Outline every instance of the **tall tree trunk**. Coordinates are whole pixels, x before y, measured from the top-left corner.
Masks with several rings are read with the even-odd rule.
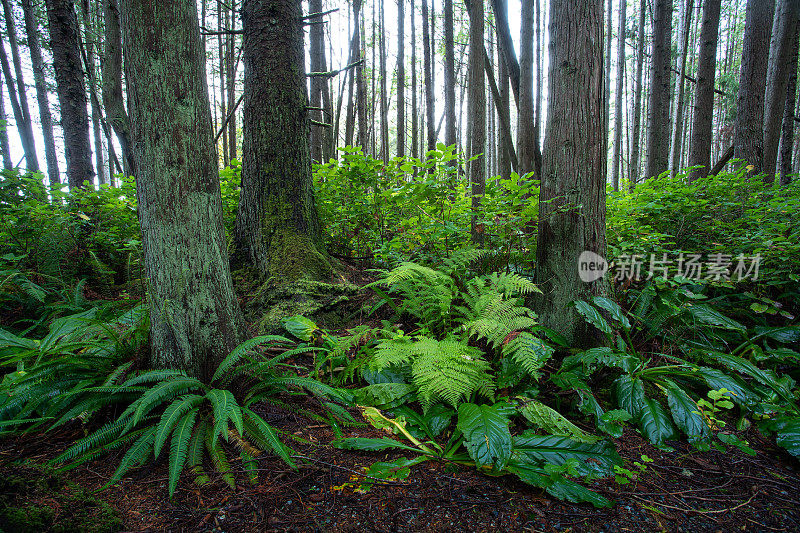
[[[16,89],[14,85],[12,76],[5,53],[4,45],[0,44],[3,48],[2,53],[3,68],[7,81],[15,118],[26,160],[27,171],[36,172],[40,170],[33,132],[32,119],[27,98],[27,92],[22,69],[22,64],[19,52],[15,21],[10,7],[9,0],[3,0],[3,10],[16,78]]]
[[[217,46],[218,58],[218,69],[220,82],[219,87],[219,93],[220,101],[219,105],[220,111],[220,124],[222,124],[227,116],[226,95],[226,87],[225,78],[227,70],[225,67],[225,44],[227,41],[224,31],[226,28],[224,21],[224,15],[228,14],[222,2],[217,2],[217,24],[219,33]],[[223,133],[222,137],[222,160],[223,166],[227,167],[229,163],[228,136]]]
[[[469,77],[468,110],[471,145],[470,156],[479,156],[470,162],[470,176],[473,214],[471,224],[471,235],[473,243],[480,244],[484,242],[484,228],[479,222],[475,213],[479,212],[483,194],[485,193],[485,160],[484,153],[486,149],[486,106],[484,64],[485,51],[483,42],[484,38],[484,0],[470,0],[469,55]]]
[[[309,58],[310,62],[309,67],[311,72],[327,72],[324,48],[324,27],[320,20],[315,19],[309,29]],[[319,163],[323,162],[323,131],[321,127],[312,125],[311,130],[311,154],[312,160]],[[313,76],[310,80],[310,104],[312,108],[322,108],[322,96],[326,82],[323,77]],[[309,13],[322,13],[322,0],[309,0]],[[317,110],[311,110],[309,117],[319,122],[327,122],[322,112]]]
[[[348,101],[345,125],[345,144],[348,146],[354,146],[355,124],[356,117],[355,112],[355,78],[358,74],[357,68],[349,69],[348,76],[349,80],[348,85]],[[350,65],[355,62],[361,60],[360,47],[360,35],[359,16],[361,4],[361,0],[355,0],[353,3],[353,19],[354,23],[350,51]]]
[[[237,64],[236,57],[236,36],[232,34],[227,36],[227,62],[226,60],[227,71],[226,75],[228,96],[227,98],[229,109],[230,119],[228,123],[229,151],[230,160],[237,158],[237,132],[236,107],[236,68]],[[228,28],[235,31],[236,27],[236,12],[235,7],[231,7],[228,11],[230,16]]]
[[[796,103],[798,59],[798,39],[800,36],[800,24],[795,24],[794,35],[792,41],[792,56],[790,60],[790,75],[786,93],[786,100],[782,122],[780,164],[781,184],[786,185],[791,181],[792,163],[792,154],[794,143],[794,111]]]
[[[775,5],[774,0],[747,0],[740,78],[736,101],[737,105],[734,138],[734,158],[743,160],[754,166],[753,173],[759,173],[763,166],[763,149],[764,99],[766,86],[767,62]]]
[[[703,0],[703,9],[697,77],[695,88],[695,100],[689,160],[689,166],[698,165],[702,167],[691,172],[688,180],[692,182],[699,178],[707,176],[711,166],[711,160],[712,123],[714,104],[714,93],[717,47],[719,28],[721,0]]]
[[[366,83],[363,64],[356,67],[356,101],[358,124],[358,144],[364,149],[365,153],[369,150],[368,119]],[[358,59],[366,59],[364,39],[359,37],[357,42],[358,46]],[[355,25],[359,28],[359,36],[364,35],[362,20],[356,15]],[[361,11],[360,6],[362,0],[354,0],[354,5],[359,4],[359,12]]]
[[[72,0],[46,0],[53,58],[66,154],[68,183],[70,188],[81,187],[87,183],[91,186],[95,174],[91,159],[92,155],[89,140],[89,121],[83,69],[81,63],[78,24]]]
[[[619,191],[620,175],[620,167],[623,121],[623,103],[624,99],[623,90],[623,84],[625,73],[625,45],[626,11],[627,7],[626,0],[620,0],[620,12],[618,32],[618,44],[617,73],[615,99],[615,119],[614,142],[612,162],[612,175],[613,187],[615,191]]]
[[[398,6],[398,30],[397,73],[397,119],[396,130],[397,144],[396,155],[403,158],[406,154],[406,149],[405,145],[406,135],[405,110],[405,35],[405,0],[397,0]]]
[[[605,134],[604,146],[605,150],[606,172],[607,174],[608,146],[608,136],[610,128],[610,96],[611,74],[611,50],[613,27],[612,18],[613,4],[612,0],[607,0],[606,11],[605,9],[606,21],[604,28],[605,37],[604,58],[604,99],[603,110],[604,114],[603,125],[603,130]]]
[[[541,0],[535,0],[536,56],[536,83],[535,116],[535,153],[541,157],[540,142],[540,131],[542,119],[542,108],[543,94],[542,90],[543,82],[543,47],[542,28],[543,20]]]
[[[21,0],[33,74],[37,97],[38,107],[44,142],[47,171],[51,183],[60,183],[61,179],[56,150],[54,136],[53,121],[48,99],[44,68],[39,39],[39,26],[34,16],[32,0]]]
[[[669,168],[669,151],[670,123],[669,119],[670,97],[670,58],[671,42],[672,0],[654,0],[653,43],[651,57],[650,90],[648,110],[647,163],[646,177],[656,176]]]
[[[683,128],[683,121],[684,93],[689,37],[691,26],[692,14],[694,10],[693,0],[684,0],[683,5],[684,15],[679,54],[679,72],[676,78],[676,90],[677,96],[675,101],[672,125],[673,123],[673,130],[670,159],[670,168],[674,175],[679,169],[680,164]]]
[[[321,253],[321,228],[314,198],[309,141],[309,123],[307,109],[303,27],[301,23],[302,9],[301,0],[245,0],[242,9],[244,59],[243,158],[241,196],[236,222],[235,239],[237,260],[254,266],[266,275],[274,277],[281,282],[292,281],[302,278],[330,279],[332,272],[328,259]]]
[[[411,131],[411,155],[415,158],[419,158],[419,153],[418,149],[419,143],[419,120],[418,97],[417,68],[416,43],[416,34],[415,13],[414,0],[411,0],[411,52],[412,56],[411,61],[412,75],[411,92],[412,96]]]
[[[122,84],[122,48],[119,12],[117,0],[103,0],[105,27],[105,41],[104,60],[102,64],[102,97],[108,120],[114,131],[120,144],[125,165],[125,172],[129,175],[136,175],[135,166],[131,151],[129,118],[125,106]]]
[[[6,170],[10,170],[14,167],[11,158],[10,144],[8,136],[7,128],[4,127],[0,129],[0,153],[2,154],[3,168]],[[0,124],[7,124],[7,117],[5,109],[5,102],[2,75],[2,69],[0,69]]]
[[[605,167],[604,136],[603,21],[603,0],[575,2],[568,0],[551,0],[549,81],[550,89],[539,201],[539,222],[537,238],[536,281],[543,293],[538,299],[537,311],[543,324],[564,334],[571,346],[592,344],[595,340],[590,327],[580,318],[570,303],[576,300],[584,300],[607,291],[603,279],[584,283],[579,275],[579,258],[586,251],[604,256],[606,248],[605,227]]]
[[[423,45],[425,89],[426,111],[427,139],[427,151],[435,150],[436,144],[433,75],[431,45],[431,36],[430,21],[428,11],[428,0],[422,0],[423,36]]]
[[[533,59],[534,31],[533,27],[534,13],[534,0],[521,0],[521,15],[520,19],[521,29],[519,66],[520,70],[520,81],[519,90],[517,140],[519,173],[524,174],[534,170],[534,158],[535,144],[534,131],[535,127],[534,116],[533,89]]]
[[[764,178],[769,184],[774,180],[777,162],[779,139],[786,98],[786,92],[791,68],[796,69],[796,64],[791,65],[792,49],[797,46],[793,40],[795,28],[798,23],[798,14],[800,10],[800,0],[780,0],[776,9],[780,9],[773,28],[773,37],[770,51],[764,107],[764,124],[763,129],[764,141],[763,170],[765,174]]]
[[[499,88],[498,111],[498,117],[501,124],[510,124],[510,94],[508,74],[506,65],[502,58],[502,53],[498,45],[498,80]],[[514,148],[507,146],[507,142],[505,136],[500,135],[497,140],[498,144],[498,163],[500,176],[504,179],[509,179],[512,170],[510,150]]]
[[[453,0],[444,0],[444,43],[445,53],[444,76],[445,106],[445,144],[449,146],[456,144],[456,123],[455,100],[455,68],[454,45]]]
[[[642,107],[643,79],[644,51],[645,44],[645,18],[647,6],[647,2],[641,1],[638,24],[635,76],[634,100],[632,114],[632,126],[631,151],[629,167],[629,185],[632,190],[640,176],[641,169],[640,160],[640,142]]]
[[[79,42],[87,76],[91,116],[93,141],[94,145],[95,166],[99,185],[107,184],[110,180],[106,177],[103,156],[101,121],[101,113],[98,99],[96,98],[95,53],[94,46],[95,38],[92,33],[92,23],[88,0],[81,3],[83,24],[83,38]]]
[[[381,158],[384,162],[388,162],[389,158],[389,121],[388,117],[389,107],[389,98],[387,86],[387,79],[389,75],[387,67],[386,34],[386,30],[384,12],[384,0],[380,0],[380,16],[379,20],[380,28],[379,34],[380,42],[380,81],[381,103],[381,144],[380,146]]]
[[[206,81],[205,57],[200,38],[196,7],[194,0],[125,0],[122,4],[126,76],[130,107],[134,158],[138,169],[137,192],[143,242],[145,270],[148,280],[150,314],[151,366],[158,368],[178,368],[202,379],[209,380],[219,362],[245,338],[245,328],[231,279],[222,220],[222,206]]]

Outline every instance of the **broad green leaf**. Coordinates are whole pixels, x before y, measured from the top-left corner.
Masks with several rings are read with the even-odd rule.
[[[610,326],[597,309],[588,303],[583,301],[575,301],[574,305],[579,314],[581,314],[588,322],[596,327],[602,332],[610,335],[613,332]]]
[[[610,316],[626,329],[630,329],[630,323],[621,307],[614,301],[608,298],[599,296],[595,296],[592,300],[594,304],[608,312]]]
[[[373,451],[380,451],[390,449],[399,449],[417,452],[421,451],[417,449],[406,445],[389,437],[375,438],[369,438],[354,437],[339,439],[332,441],[331,445],[336,448],[350,450]]]
[[[677,438],[675,428],[669,416],[662,406],[657,400],[646,398],[637,418],[640,429],[643,435],[652,443],[657,446],[664,446],[665,441],[669,440],[673,440]]]
[[[361,388],[354,391],[354,401],[358,404],[368,406],[374,406],[383,409],[389,409],[413,400],[413,394],[416,389],[414,385],[403,383],[378,383]]]
[[[776,442],[778,445],[786,449],[789,453],[795,457],[800,458],[800,418],[794,418],[779,422],[777,431]]]
[[[318,326],[312,321],[305,317],[299,315],[288,318],[284,321],[284,326],[287,331],[298,338],[304,341],[310,341],[315,331],[319,330]]]
[[[671,412],[673,420],[678,427],[688,438],[690,442],[703,441],[710,437],[710,430],[704,418],[699,414],[699,410],[695,401],[681,388],[670,380],[666,380],[665,390],[667,397],[667,402]]]
[[[496,471],[503,470],[511,456],[512,440],[509,428],[509,417],[514,411],[513,407],[508,404],[502,402],[491,406],[483,404],[463,404],[459,406],[457,426],[464,436],[464,443],[470,456],[480,468],[491,468]]]
[[[554,476],[550,474],[542,467],[533,465],[527,462],[511,460],[506,470],[516,475],[525,483],[542,488],[555,497],[575,503],[588,502],[599,508],[612,506],[613,502],[602,496],[562,476]]]
[[[632,417],[636,418],[644,406],[645,398],[643,383],[641,379],[626,374],[621,376],[614,381],[613,386],[613,393],[618,407],[627,411]]]
[[[555,410],[535,400],[519,396],[518,411],[536,428],[548,434],[566,436],[578,441],[591,443],[599,441],[598,437],[586,433]]]
[[[690,306],[688,310],[690,315],[698,321],[708,325],[725,329],[734,330],[743,332],[747,329],[740,323],[727,317],[706,304],[698,304]]]
[[[563,465],[568,461],[574,458],[577,462],[577,473],[583,476],[602,477],[612,474],[614,464],[622,464],[622,460],[613,445],[607,441],[600,441],[593,443],[578,442],[567,437],[550,435],[546,436],[536,435],[529,430],[520,435],[513,438],[513,453],[515,460],[525,460],[529,462],[543,464]]]

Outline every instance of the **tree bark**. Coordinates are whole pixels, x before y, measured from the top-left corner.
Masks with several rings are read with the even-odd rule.
[[[405,141],[406,137],[405,108],[405,34],[405,0],[397,0],[398,6],[398,25],[397,80],[397,120],[396,131],[397,145],[396,152],[398,157],[405,157],[406,153]]]
[[[736,101],[737,105],[734,138],[734,158],[743,160],[754,167],[752,172],[760,173],[763,166],[763,147],[764,101],[766,85],[767,63],[766,59],[769,55],[769,46],[775,6],[774,0],[747,0],[740,78]]]
[[[2,153],[3,168],[10,171],[13,167],[13,163],[11,159],[10,144],[8,136],[7,128],[5,127],[0,128],[0,153]],[[3,92],[4,92],[2,79],[0,79],[0,123],[7,124],[7,117],[5,109],[5,100]],[[0,78],[2,78],[2,69],[0,69]]]
[[[380,15],[379,19],[380,29],[379,33],[380,45],[380,87],[381,107],[380,111],[381,123],[381,133],[380,156],[384,163],[388,162],[389,158],[389,121],[388,117],[389,107],[389,98],[387,86],[387,79],[389,75],[387,67],[386,34],[386,30],[384,12],[384,0],[380,0]]]
[[[703,0],[703,8],[697,76],[697,82],[695,86],[695,98],[689,165],[693,166],[698,165],[702,167],[694,170],[689,175],[689,183],[699,178],[707,176],[711,165],[712,122],[714,105],[714,89],[716,66],[716,60],[721,4],[721,0]]]
[[[329,281],[332,271],[328,260],[321,252],[321,228],[314,198],[309,141],[309,123],[307,109],[303,28],[301,24],[302,7],[301,0],[245,0],[242,9],[244,58],[243,157],[241,196],[236,222],[235,241],[237,261],[252,265],[266,275],[275,277],[280,283],[304,278]]]
[[[367,152],[369,148],[368,127],[367,97],[365,76],[363,63],[356,66],[356,103],[358,123],[358,144]],[[366,57],[364,41],[359,37],[357,43],[358,58],[363,59]],[[363,28],[359,26],[361,21],[358,16],[355,16],[355,24],[360,36]],[[359,5],[358,12],[362,11],[360,10],[361,0],[354,0],[354,10],[357,3]]]
[[[524,174],[534,170],[534,156],[535,146],[534,131],[535,127],[534,116],[533,89],[533,51],[534,31],[533,26],[534,4],[533,0],[522,0],[520,22],[521,26],[519,68],[520,72],[518,112],[517,141],[519,173]]]
[[[629,169],[629,186],[632,190],[636,183],[639,179],[641,167],[640,162],[640,141],[642,106],[643,80],[644,52],[645,34],[645,19],[647,3],[643,1],[640,4],[640,10],[639,14],[635,74],[635,80],[632,127],[631,151]]]
[[[94,146],[95,168],[97,173],[99,185],[108,184],[111,177],[106,178],[103,155],[100,106],[96,95],[95,56],[94,45],[95,39],[91,32],[92,21],[88,1],[82,2],[83,37],[79,37],[79,46],[84,59],[84,64],[87,75],[93,139]]]
[[[104,57],[102,64],[102,97],[108,120],[114,131],[120,144],[123,159],[125,163],[125,172],[129,175],[137,175],[130,145],[130,127],[129,118],[125,106],[122,84],[123,71],[120,17],[117,0],[104,0],[103,4],[105,24],[105,33],[104,40],[105,44]]]
[[[606,169],[607,171],[608,144],[608,138],[610,127],[610,91],[611,55],[612,31],[613,27],[612,20],[612,16],[613,4],[612,0],[607,0],[606,11],[605,9],[606,21],[604,28],[605,37],[604,58],[604,98],[603,109],[604,115],[603,130],[605,134],[604,146],[605,152]]]
[[[428,151],[435,150],[436,146],[435,121],[433,76],[431,46],[430,24],[427,0],[422,0],[423,37],[424,77],[426,108],[427,146]]]
[[[785,185],[791,182],[792,164],[792,155],[794,143],[794,113],[796,102],[797,76],[798,60],[798,37],[800,37],[800,24],[796,23],[792,43],[792,56],[790,60],[790,74],[786,94],[786,99],[782,124],[781,138],[780,169],[781,176],[780,181],[781,185]]]
[[[501,130],[506,125],[510,124],[510,92],[507,68],[501,56],[502,53],[498,45],[498,78],[499,92],[497,102],[499,123],[501,123]],[[497,138],[498,146],[498,163],[500,176],[504,179],[509,179],[512,170],[510,150],[513,150],[513,146],[509,147],[510,135],[508,140],[502,135]]]
[[[45,155],[48,175],[51,183],[60,183],[61,179],[56,150],[52,116],[48,99],[44,68],[39,39],[39,26],[34,16],[32,0],[21,0],[24,16],[28,44],[36,92],[45,150]],[[6,4],[8,0],[3,0]]]
[[[680,163],[683,130],[684,100],[684,91],[688,50],[688,44],[691,27],[692,14],[694,10],[693,0],[684,0],[683,6],[684,12],[683,25],[681,37],[681,47],[679,51],[680,63],[679,71],[676,81],[676,90],[677,96],[675,102],[673,117],[673,131],[671,147],[670,164],[670,168],[674,175],[679,169]]]
[[[61,121],[64,134],[68,181],[70,188],[81,187],[92,184],[95,174],[91,159],[92,155],[89,140],[89,122],[83,69],[81,64],[78,25],[77,19],[72,0],[47,0],[46,2],[58,97],[61,110]]]
[[[411,88],[412,100],[411,106],[412,110],[411,117],[411,155],[415,158],[419,158],[419,120],[418,97],[417,68],[416,43],[416,32],[415,15],[414,0],[411,0],[411,52],[412,56],[411,60],[412,78]]]
[[[205,58],[200,38],[195,2],[191,0],[125,0],[122,4],[122,18],[134,156],[138,170],[137,191],[150,305],[151,365],[156,368],[178,368],[207,381],[221,360],[245,338],[245,328],[231,279],[222,221],[222,208],[206,80]]]
[[[3,9],[16,77],[16,87],[14,87],[14,79],[9,68],[4,46],[2,52],[3,69],[6,77],[12,105],[26,160],[27,171],[38,172],[40,168],[34,139],[30,109],[28,104],[26,87],[23,74],[21,59],[19,53],[15,22],[8,0],[3,0]]]
[[[654,18],[653,27],[653,41],[651,59],[650,88],[648,111],[647,162],[646,177],[656,176],[669,168],[669,151],[670,123],[669,119],[670,97],[670,65],[672,5],[672,0],[654,0],[653,13]]]
[[[620,175],[620,168],[623,122],[622,118],[623,114],[623,103],[624,99],[623,90],[623,85],[625,70],[625,45],[626,11],[627,7],[626,0],[620,0],[620,12],[618,32],[618,44],[617,73],[615,99],[615,119],[614,142],[612,162],[612,180],[614,191],[619,191]]]
[[[324,28],[322,24],[312,24],[309,29],[309,66],[311,72],[327,72],[324,47]],[[312,160],[318,163],[323,163],[323,132],[322,127],[311,127],[311,154]],[[323,77],[312,76],[310,80],[310,105],[314,108],[322,108],[322,95],[326,82]],[[322,0],[309,0],[309,13],[322,13]],[[310,118],[320,122],[327,122],[322,111],[314,109],[310,113]]]
[[[592,344],[596,341],[590,327],[578,315],[569,303],[607,292],[605,282],[601,279],[586,283],[579,278],[579,257],[585,250],[604,256],[606,248],[605,227],[605,163],[603,117],[604,82],[603,75],[603,0],[552,0],[550,15],[550,50],[549,73],[550,87],[539,202],[539,223],[537,237],[536,283],[544,294],[537,298],[537,311],[543,324],[564,334],[571,346]]]
[[[451,146],[456,144],[456,123],[455,100],[455,68],[453,22],[453,0],[444,0],[444,45],[445,53],[444,76],[445,106],[445,144]]]
[[[798,14],[800,10],[800,2],[796,0],[780,0],[778,5],[779,15],[775,17],[775,23],[773,27],[773,37],[769,59],[764,107],[764,121],[763,130],[764,142],[763,169],[765,182],[771,183],[774,181],[777,162],[778,146],[790,72],[790,59],[792,55],[792,48],[797,45],[793,41],[794,29],[798,23]]]
[[[470,162],[471,199],[473,212],[471,223],[471,235],[473,244],[481,244],[484,240],[484,228],[478,221],[477,213],[480,209],[482,197],[485,192],[485,160],[484,153],[486,149],[486,104],[484,66],[485,50],[483,42],[484,36],[484,9],[483,0],[470,0],[469,54],[469,77],[468,110],[471,145],[470,156],[479,156]]]
[[[231,160],[237,159],[237,131],[236,108],[235,104],[236,100],[236,34],[231,34],[227,36],[226,53],[226,65],[227,69],[226,74],[228,97],[229,113],[231,117],[228,123],[228,137],[229,155]],[[235,31],[236,27],[236,14],[235,7],[232,7],[227,11],[230,15],[230,24],[227,25],[229,29]]]

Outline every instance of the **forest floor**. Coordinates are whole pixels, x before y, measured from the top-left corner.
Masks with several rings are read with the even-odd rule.
[[[559,501],[513,477],[489,477],[472,469],[430,461],[413,467],[406,481],[376,482],[367,493],[356,492],[360,482],[371,481],[361,475],[363,468],[378,460],[392,459],[403,455],[344,451],[324,445],[334,437],[330,427],[298,414],[298,409],[286,410],[265,406],[261,413],[270,424],[308,443],[291,443],[299,456],[297,471],[271,456],[258,457],[260,478],[255,486],[237,474],[237,490],[232,490],[211,471],[212,484],[197,487],[186,472],[172,500],[167,495],[167,466],[164,460],[144,467],[111,488],[92,494],[106,483],[121,459],[121,451],[62,474],[49,473],[45,464],[84,433],[78,425],[56,434],[25,436],[0,443],[0,495],[8,505],[46,508],[51,514],[51,531],[120,529],[124,531],[217,531],[240,532],[289,531],[347,532],[352,531],[521,531],[538,532],[561,531],[691,531],[800,531],[800,473],[793,458],[754,430],[742,434],[758,452],[753,458],[733,449],[727,453],[694,451],[687,442],[675,442],[675,452],[659,451],[631,430],[615,443],[625,462],[640,461],[643,454],[654,459],[633,483],[621,485],[611,479],[595,481],[588,486],[615,501],[614,508],[601,509]],[[381,436],[372,428],[345,429],[346,436]],[[305,409],[317,410],[316,400],[305,396]],[[76,498],[74,493],[91,494],[93,499]]]

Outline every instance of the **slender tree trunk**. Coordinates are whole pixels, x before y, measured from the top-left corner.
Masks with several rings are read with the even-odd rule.
[[[95,39],[92,33],[92,24],[88,1],[82,2],[83,38],[79,42],[87,76],[92,127],[93,145],[95,164],[99,185],[107,184],[109,179],[106,177],[103,156],[101,121],[99,102],[96,97],[95,74],[94,43]]]
[[[384,0],[380,0],[380,19],[379,17],[380,29],[379,35],[380,41],[380,80],[381,102],[381,158],[384,162],[388,162],[389,158],[389,121],[388,117],[389,109],[389,95],[387,87],[387,79],[389,75],[387,68],[386,31],[384,12]]]
[[[236,222],[235,239],[237,260],[253,265],[266,275],[275,277],[280,282],[293,281],[302,278],[329,280],[333,272],[327,259],[321,252],[321,229],[314,198],[309,141],[309,123],[307,109],[303,28],[300,22],[302,7],[301,0],[245,0],[242,9],[244,59],[243,158],[241,196]]]
[[[324,29],[323,24],[312,24],[309,29],[309,48],[310,72],[323,72],[327,71],[324,53]],[[312,160],[319,163],[323,162],[323,132],[321,127],[312,125],[311,130],[311,152]],[[321,77],[314,76],[310,78],[310,106],[319,109],[322,105],[322,95],[326,81]],[[322,13],[322,0],[309,0],[309,13]],[[313,109],[310,113],[310,118],[320,122],[327,122],[322,112]],[[312,22],[319,22],[318,19]]]
[[[122,48],[119,12],[117,0],[103,0],[105,27],[105,43],[104,60],[102,64],[102,97],[108,120],[114,131],[119,141],[125,166],[125,172],[129,175],[136,175],[135,166],[130,147],[130,127],[128,115],[125,106],[122,84]]]
[[[549,81],[550,89],[540,191],[536,273],[537,286],[544,292],[537,300],[537,311],[543,324],[564,334],[571,346],[592,344],[596,341],[590,327],[580,318],[570,303],[576,300],[584,300],[607,291],[603,278],[585,283],[579,276],[579,258],[585,251],[605,256],[605,170],[604,133],[603,25],[603,0],[575,2],[568,0],[551,0]]]
[[[798,23],[798,14],[800,10],[800,0],[779,0],[778,8],[780,14],[775,17],[775,23],[773,29],[773,38],[770,51],[764,107],[764,124],[763,128],[764,142],[763,170],[765,174],[764,178],[769,184],[774,180],[777,163],[778,147],[780,133],[786,98],[786,94],[791,68],[796,69],[796,63],[790,66],[792,54],[792,49],[796,47],[796,42],[793,42],[794,30]]]
[[[645,38],[645,18],[647,6],[647,2],[641,1],[638,24],[637,47],[636,55],[634,99],[632,112],[633,118],[630,162],[629,167],[629,184],[631,191],[639,179],[641,170],[640,159],[640,141],[642,106],[643,80],[644,50]]]
[[[449,146],[456,144],[456,123],[455,100],[455,74],[454,39],[453,6],[453,0],[444,0],[444,43],[445,53],[444,76],[445,106],[445,144]]]
[[[534,158],[535,144],[534,131],[535,127],[534,118],[533,87],[533,51],[534,31],[533,27],[534,13],[534,0],[521,0],[521,15],[520,19],[521,29],[519,66],[520,70],[518,113],[517,140],[519,173],[524,174],[534,170]]]
[[[511,120],[510,115],[510,92],[507,68],[501,56],[501,52],[498,45],[498,80],[499,88],[498,111],[498,116],[502,129],[502,124],[510,124]],[[512,170],[510,151],[514,148],[508,146],[505,136],[500,135],[497,140],[498,144],[498,159],[499,173],[502,179],[508,179]]]
[[[411,61],[412,75],[411,91],[412,97],[412,103],[411,128],[412,132],[411,139],[411,153],[414,158],[419,158],[419,120],[418,97],[417,68],[416,43],[416,34],[415,13],[414,0],[411,0],[411,49],[412,57]]]
[[[356,67],[356,103],[358,123],[358,143],[367,153],[369,149],[368,121],[367,98],[366,82],[363,63]],[[357,42],[358,46],[358,59],[366,59],[365,45],[360,35],[364,34],[362,20],[356,15],[355,25],[359,28],[359,38]],[[360,5],[362,0],[354,0],[354,5],[359,4],[358,12],[361,12]]]
[[[427,134],[427,151],[435,150],[436,146],[434,97],[433,76],[431,45],[431,36],[430,21],[428,11],[428,0],[422,0],[423,38],[424,73],[425,83],[426,116]]]
[[[227,69],[225,67],[225,44],[227,41],[224,31],[226,28],[224,21],[224,15],[228,13],[222,2],[217,2],[217,9],[218,31],[219,31],[217,47],[218,56],[219,88],[219,92],[220,124],[222,124],[227,115],[226,96],[226,88],[225,77]],[[221,136],[222,142],[222,162],[224,167],[228,167],[229,163],[228,136],[224,134]]]
[[[535,0],[535,9],[536,13],[535,17],[536,39],[536,77],[535,124],[534,132],[535,140],[535,152],[541,156],[540,143],[540,131],[542,119],[542,106],[543,96],[542,92],[543,80],[543,43],[541,27],[543,22],[542,7],[540,0]]]
[[[760,173],[763,166],[763,149],[764,99],[766,86],[767,62],[775,5],[773,0],[747,0],[745,24],[739,86],[736,100],[737,104],[734,139],[734,158],[743,160],[754,166],[753,173]]]
[[[703,9],[697,77],[697,81],[695,85],[695,102],[689,160],[689,166],[698,165],[702,167],[691,172],[688,180],[692,182],[699,178],[707,176],[711,165],[712,122],[714,105],[714,89],[716,66],[716,58],[720,16],[721,0],[703,0]]]
[[[10,144],[8,136],[7,128],[4,127],[0,129],[0,153],[2,153],[3,168],[6,170],[10,170],[14,167],[11,158]],[[7,124],[7,117],[5,109],[5,102],[2,75],[2,71],[0,68],[0,124]]]
[[[792,154],[794,142],[794,111],[796,102],[797,82],[798,56],[798,37],[800,37],[800,24],[795,24],[794,35],[792,41],[792,56],[790,60],[790,75],[786,93],[786,100],[782,122],[781,141],[780,168],[781,177],[780,180],[781,185],[785,185],[791,182],[792,162]]]
[[[483,154],[486,150],[486,106],[484,64],[485,51],[483,42],[484,38],[484,9],[483,0],[470,0],[469,55],[469,75],[468,110],[470,134],[472,146],[469,155],[478,157],[470,162],[470,174],[473,215],[471,225],[471,235],[473,243],[480,244],[484,242],[484,227],[478,221],[477,213],[480,209],[482,197],[485,192],[485,158]]]
[[[72,0],[46,0],[54,65],[66,154],[68,183],[71,188],[82,187],[88,182],[91,186],[95,174],[91,159],[92,153],[89,141],[89,122],[83,69],[81,65],[78,23]]]
[[[612,0],[607,0],[606,11],[605,9],[606,21],[604,28],[605,37],[604,58],[604,102],[603,107],[604,117],[603,121],[604,126],[603,130],[605,134],[604,146],[605,150],[606,172],[607,174],[608,144],[608,137],[610,129],[610,101],[611,71],[611,49],[613,28],[612,17],[613,4]]]
[[[615,121],[614,142],[612,162],[612,173],[613,187],[615,191],[619,191],[620,175],[620,167],[623,121],[623,103],[624,99],[623,90],[623,86],[625,71],[625,43],[626,11],[627,7],[626,0],[620,0],[619,8],[620,12],[618,35],[618,44],[617,73],[615,99]]]
[[[222,221],[222,208],[206,80],[205,59],[200,38],[196,7],[193,0],[125,0],[122,4],[122,19],[134,154],[138,170],[137,192],[150,306],[151,366],[158,368],[178,368],[207,381],[221,360],[246,337],[244,324],[232,283]]]
[[[673,117],[673,131],[671,147],[670,164],[670,168],[674,174],[679,170],[680,164],[683,129],[684,101],[684,93],[689,37],[691,26],[692,14],[694,10],[693,0],[684,0],[683,7],[684,13],[679,55],[679,72],[676,78],[676,90],[677,96],[675,101]]]
[[[651,177],[656,176],[669,168],[669,151],[670,123],[669,119],[670,97],[670,65],[672,6],[672,0],[654,0],[653,44],[651,58],[650,88],[648,118],[647,155],[647,167],[646,176]]]
[[[347,112],[345,126],[345,144],[348,146],[354,146],[355,124],[355,90],[354,88],[356,76],[360,76],[358,68],[349,69],[348,99]],[[353,3],[353,21],[354,21],[350,52],[350,59],[349,63],[351,64],[361,59],[360,48],[360,35],[359,16],[361,4],[361,0],[355,0]]]
[[[2,53],[3,68],[7,81],[15,118],[26,160],[27,171],[36,172],[40,170],[33,132],[31,116],[27,98],[26,86],[23,75],[21,59],[19,53],[15,21],[10,7],[9,0],[3,0],[3,10],[16,78],[16,89],[13,83],[14,79],[11,73],[5,53],[4,45],[0,44],[3,48]]]
[[[45,154],[49,178],[52,183],[60,183],[61,179],[56,151],[52,116],[47,95],[47,89],[44,71],[44,67],[39,40],[40,29],[34,16],[32,0],[21,0],[33,74],[37,97],[39,113],[45,149]]]
[[[397,0],[398,6],[398,35],[397,68],[397,123],[396,127],[397,147],[396,152],[398,157],[405,157],[406,153],[405,141],[406,137],[405,108],[405,33],[405,0]]]
[[[227,71],[226,75],[227,83],[229,113],[231,117],[228,124],[228,136],[229,156],[231,160],[237,159],[237,140],[236,99],[236,68],[237,64],[236,57],[236,36],[232,34],[227,36],[227,62],[226,60]],[[230,15],[230,24],[227,25],[230,30],[236,30],[236,10],[232,6],[228,12]]]

